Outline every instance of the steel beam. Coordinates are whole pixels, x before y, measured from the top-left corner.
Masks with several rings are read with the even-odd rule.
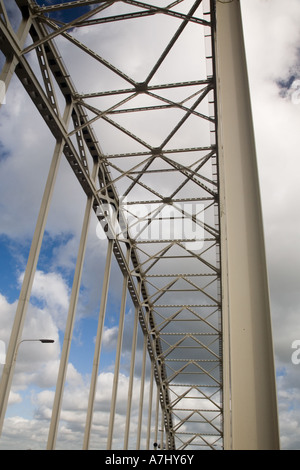
[[[218,141],[220,164],[221,242],[222,267],[224,361],[224,394],[225,448],[237,450],[249,449],[256,450],[270,450],[279,448],[279,441],[277,407],[271,323],[262,216],[254,135],[240,4],[239,0],[234,0],[230,2],[216,1],[216,70],[218,113]]]
[[[83,446],[83,450],[89,450],[89,445],[91,432],[93,412],[96,393],[96,389],[98,376],[100,356],[105,317],[107,300],[108,296],[110,275],[111,269],[112,256],[113,240],[108,241],[105,269],[104,274],[102,291],[99,315],[97,332],[95,344],[95,348],[90,388],[85,429]]]
[[[107,449],[110,450],[112,449],[113,435],[115,418],[116,408],[116,404],[119,378],[121,355],[123,338],[125,318],[126,309],[126,305],[128,285],[128,275],[126,274],[124,275],[123,284],[121,302],[119,322],[118,333],[117,346],[115,362],[115,366],[113,384],[111,406],[109,424],[108,430]],[[128,245],[125,250],[127,250],[126,257],[127,262],[129,262],[130,256],[130,248]]]
[[[55,447],[57,436],[59,422],[67,371],[69,357],[71,345],[74,326],[82,273],[85,255],[90,219],[94,200],[92,196],[87,198],[78,252],[77,257],[72,288],[67,319],[64,335],[64,339],[62,349],[53,406],[47,445],[47,450],[53,450]],[[98,171],[98,163],[94,164],[92,178],[95,179]]]
[[[124,441],[124,450],[128,449],[129,438],[130,424],[131,413],[133,393],[135,364],[136,360],[137,339],[138,337],[138,307],[135,309],[133,329],[132,342],[131,358],[130,367],[129,384],[128,388],[127,409],[125,426]],[[138,289],[140,289],[140,280],[138,284]]]

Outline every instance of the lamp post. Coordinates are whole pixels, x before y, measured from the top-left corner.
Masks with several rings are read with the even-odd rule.
[[[6,364],[4,365],[5,369],[13,371],[15,366],[15,364],[17,357],[18,351],[21,343],[26,342],[40,342],[44,344],[48,344],[56,342],[52,339],[44,338],[41,338],[37,339],[24,339],[20,341],[19,342],[16,347],[15,353],[11,364],[4,363]],[[1,436],[3,425],[7,407],[8,401],[8,394],[6,394],[6,398],[5,400],[1,400],[0,405],[0,436]]]
[[[20,344],[24,342],[40,342],[44,344],[47,344],[54,343],[54,340],[52,339],[43,338],[41,339],[24,339],[20,341],[17,345],[16,352],[14,358],[14,362],[16,361],[19,348]]]

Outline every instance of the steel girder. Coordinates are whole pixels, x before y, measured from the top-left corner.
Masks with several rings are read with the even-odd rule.
[[[1,1],[0,46],[8,61],[15,57],[15,72],[57,141],[63,142],[63,152],[87,197],[93,198],[93,208],[108,238],[113,240],[113,253],[128,284],[128,291],[137,310],[140,324],[145,335],[159,394],[168,449],[222,448],[222,347],[219,233],[218,159],[216,141],[214,53],[214,1],[189,1],[159,2],[78,0],[45,6],[32,0],[15,0],[24,19],[30,23],[30,41],[21,44],[9,23],[4,5]],[[71,128],[64,125],[60,110],[62,101],[71,107]],[[31,65],[31,51],[36,51],[40,72],[37,76]],[[93,82],[87,74],[83,78],[79,60],[98,80]],[[97,178],[93,181],[91,163],[98,164]],[[72,59],[64,55],[66,49]]]

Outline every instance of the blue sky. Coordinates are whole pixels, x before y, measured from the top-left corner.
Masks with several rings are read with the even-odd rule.
[[[59,10],[51,13],[50,16],[53,18],[58,19],[62,21],[69,22],[88,12],[89,11],[91,7],[89,6],[78,6],[80,7],[65,9],[67,10]],[[60,3],[65,3],[67,4],[71,2],[67,0],[63,0],[59,2],[58,2],[54,0],[37,0],[37,2],[36,2],[39,6],[43,6],[54,5]]]
[[[0,279],[1,287],[2,291],[6,297],[9,301],[13,301],[18,293],[18,289],[16,287],[16,259],[13,253],[13,247],[9,239],[5,236],[1,236],[0,243],[0,253],[2,269],[1,268],[0,274],[1,278]],[[2,268],[5,266],[5,269]]]
[[[300,105],[293,103],[291,86],[299,69],[299,55],[300,37],[299,28],[300,6],[298,0],[285,0],[284,12],[281,0],[243,0],[242,2],[261,184],[269,274],[277,373],[282,443],[284,448],[299,448],[300,436],[300,391],[299,368],[291,363],[291,341],[300,338],[299,298],[300,256],[298,246],[300,233],[299,214],[299,135]],[[66,318],[85,204],[85,200],[67,163],[62,160],[47,224],[23,337],[51,336],[56,340],[54,345],[21,344],[11,400],[0,448],[15,448],[15,435],[24,448],[44,448],[47,437],[46,431],[56,378],[58,361],[63,338],[63,327]],[[25,268],[40,201],[55,143],[17,80],[13,79],[7,93],[6,104],[1,108],[0,138],[0,329],[3,340],[7,342]],[[88,246],[82,278],[82,285],[75,326],[62,416],[65,433],[61,435],[61,446],[65,448],[81,448],[82,428],[75,427],[76,418],[82,427],[82,404],[86,401],[93,355],[107,243],[96,238],[96,221],[92,218],[89,231]],[[96,422],[108,419],[100,407],[106,406],[111,384],[122,280],[117,263],[113,262],[111,282],[100,368],[101,380],[96,408]],[[130,331],[126,331],[123,354],[124,365],[131,347]],[[66,44],[60,44],[71,66],[72,52]],[[67,10],[67,21],[87,9]],[[128,382],[128,371],[125,365],[121,367],[123,386]],[[132,317],[133,311],[129,298],[125,314]],[[86,78],[83,70],[78,82],[83,82]],[[108,37],[104,47],[108,47],[112,38]],[[136,364],[139,369],[141,358],[139,353]],[[34,441],[32,437],[37,429],[39,434]],[[139,336],[140,353],[143,344]],[[77,395],[72,397],[72,390],[76,390]],[[39,0],[40,4],[53,3]],[[36,142],[36,130],[40,138]]]

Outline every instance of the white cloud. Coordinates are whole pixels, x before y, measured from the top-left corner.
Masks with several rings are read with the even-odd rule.
[[[32,238],[46,181],[48,174],[55,146],[55,142],[46,125],[40,117],[38,112],[30,99],[14,77],[7,91],[6,104],[1,108],[2,116],[0,127],[1,152],[0,161],[0,233],[20,242]],[[46,230],[52,237],[58,237],[64,233],[79,236],[83,219],[86,198],[82,191],[78,191],[78,183],[63,155],[62,156],[47,221]]]
[[[300,415],[299,416],[300,390],[299,373],[296,366],[291,363],[292,341],[300,337],[300,324],[299,317],[300,301],[298,281],[300,277],[300,256],[297,248],[300,232],[300,221],[298,216],[300,197],[298,178],[300,167],[298,156],[300,143],[299,133],[300,115],[300,107],[293,102],[289,93],[283,98],[278,82],[289,78],[293,72],[299,68],[299,46],[300,36],[298,24],[300,5],[297,0],[288,0],[283,10],[281,1],[243,0],[245,30],[257,149],[265,227],[266,245],[269,275],[275,352],[278,375],[278,394],[281,440],[282,447],[287,449],[298,448]]]
[[[60,274],[53,272],[47,273],[37,270],[35,276],[32,289],[32,297],[45,306],[49,315],[55,321],[59,328],[63,329],[64,327],[69,305],[69,288]],[[23,273],[19,278],[20,283],[22,282],[24,275]]]
[[[7,344],[10,329],[12,325],[13,318],[14,312],[17,304],[15,301],[13,304],[9,304],[9,303],[5,297],[0,292],[0,301],[1,323],[1,340],[5,342]]]
[[[254,73],[252,78],[258,81],[263,79],[274,80],[286,75],[292,66],[298,58],[298,47],[300,34],[298,25],[299,11],[299,2],[296,0],[289,0],[285,3],[286,7],[282,9],[282,4],[281,0],[243,0],[242,5],[244,24],[244,29],[247,42],[247,51],[250,62],[250,74],[253,70]]]
[[[300,233],[300,222],[297,216],[300,198],[298,179],[300,168],[297,150],[300,144],[299,129],[300,120],[299,107],[293,103],[291,99],[282,99],[276,80],[287,75],[298,59],[298,49],[300,37],[297,19],[300,14],[300,2],[289,0],[287,9],[282,10],[282,3],[276,0],[272,2],[272,14],[270,14],[270,2],[255,1],[243,2],[246,28],[246,38],[256,138],[265,224],[266,243],[270,280],[271,296],[275,325],[275,335],[280,342],[287,341],[286,347],[290,347],[289,340],[299,324],[296,313],[300,305],[297,281],[300,274],[300,261],[299,252],[296,248]],[[279,347],[277,352],[283,351]]]
[[[102,343],[104,347],[111,349],[109,350],[113,350],[116,348],[118,333],[118,328],[117,326],[111,327],[113,328],[104,327],[103,335],[103,339]]]
[[[38,342],[28,342],[20,344],[12,390],[10,396],[8,414],[6,419],[0,444],[1,449],[30,449],[45,449],[51,415],[54,396],[54,391],[50,389],[55,386],[58,372],[60,348],[58,338],[59,324],[63,323],[68,305],[68,288],[62,277],[56,273],[37,272],[32,292],[32,298],[38,305],[30,304],[24,328],[23,338],[29,338],[50,337],[55,339],[55,344],[43,345]],[[78,372],[73,364],[69,363],[63,401],[57,448],[66,449],[80,449],[82,445],[90,381],[89,377]],[[92,434],[91,448],[99,448],[99,443],[103,442],[105,447],[106,443],[113,378],[113,374],[102,372],[99,376],[95,406],[94,422]],[[115,444],[122,447],[127,399],[128,377],[121,373],[119,380],[119,390],[115,429]],[[17,301],[11,304],[0,294],[1,324],[6,326],[3,332],[5,341],[8,341]],[[139,396],[139,380],[137,380],[134,398],[134,407],[137,407]],[[115,335],[116,331],[114,327],[107,332],[109,344]],[[133,417],[132,426],[136,427],[137,412],[133,410]],[[26,419],[20,416],[26,407]],[[29,392],[31,397],[28,403],[28,396]],[[59,311],[62,318],[58,318]],[[35,434],[40,437],[34,439]],[[32,384],[34,389],[30,392]],[[28,417],[31,412],[33,417]],[[14,416],[10,415],[14,410]]]
[[[18,416],[14,416],[7,419],[5,423],[5,432],[3,432],[1,439],[0,448],[7,450],[41,450],[45,449],[45,443],[47,440],[47,427],[45,426],[45,422],[40,422],[35,419],[28,419]]]
[[[31,237],[38,209],[38,202],[41,197],[47,174],[47,168],[50,163],[51,153],[45,150],[45,142],[51,145],[52,140],[43,122],[33,129],[32,124],[37,112],[23,90],[19,86],[15,78],[11,83],[7,93],[6,104],[2,108],[3,116],[0,127],[0,137],[3,151],[6,158],[0,160],[1,213],[0,211],[1,232],[13,238]],[[34,131],[38,129],[38,140]]]
[[[59,328],[63,328],[68,305],[68,290],[65,283],[59,275],[41,273],[38,270],[35,284],[33,290],[33,295],[35,299],[40,305],[36,306],[31,303],[29,305],[22,336],[22,343],[19,343],[16,367],[13,383],[12,393],[10,397],[10,403],[15,402],[17,397],[13,394],[17,391],[23,390],[33,384],[39,387],[51,387],[55,385],[58,369],[60,349],[59,340]],[[2,294],[0,297],[1,340],[8,344],[11,330],[17,305],[17,301],[11,304],[7,300]],[[51,344],[43,344],[38,341],[23,341],[34,339],[34,340],[44,338],[53,339],[55,342]]]
[[[65,390],[61,415],[61,419],[56,449],[81,449],[85,424],[89,385],[89,380],[79,380],[74,384],[68,370],[68,378]],[[33,445],[41,449],[45,448],[47,438],[46,431],[49,426],[54,395],[53,391],[46,390],[33,394],[32,399],[35,408],[34,419],[21,421],[22,425],[16,433],[21,437],[25,433],[25,439],[22,439],[22,449],[25,444],[30,447]],[[91,436],[91,449],[101,449],[106,448],[110,408],[110,401],[113,382],[113,373],[105,372],[99,374],[96,395]],[[117,407],[115,421],[114,448],[122,448],[124,439],[125,419],[127,408],[128,377],[120,373]],[[137,427],[140,386],[140,380],[135,378],[135,382],[130,428],[134,437],[131,436],[131,448],[135,448],[135,434]],[[8,440],[14,424],[20,418],[16,417],[6,420],[4,443]],[[28,428],[37,432],[42,429],[41,438],[35,443],[31,441]],[[144,410],[147,414],[148,405],[149,383],[146,382],[145,391]],[[146,433],[145,419],[143,423],[143,439]]]
[[[18,404],[22,402],[22,398],[20,394],[15,392],[12,390],[9,397],[9,405],[11,405]]]

